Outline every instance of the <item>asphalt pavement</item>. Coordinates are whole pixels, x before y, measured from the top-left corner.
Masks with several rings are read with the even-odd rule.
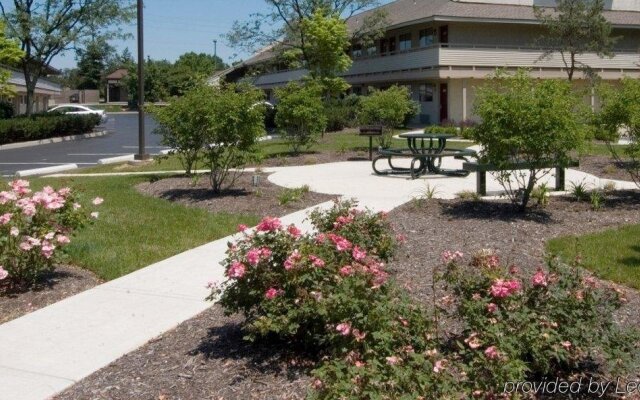
[[[138,113],[126,113],[124,114],[108,114],[108,119],[103,127],[109,132],[106,136],[67,142],[63,142],[8,150],[0,150],[0,176],[13,176],[16,171],[53,166],[72,163],[82,167],[96,165],[99,159],[121,156],[137,153],[138,145]],[[146,115],[145,129],[146,147],[148,153],[157,154],[168,147],[160,146],[160,137],[152,133],[156,126],[155,120]]]

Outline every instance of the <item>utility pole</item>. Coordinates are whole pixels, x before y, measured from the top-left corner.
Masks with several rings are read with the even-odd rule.
[[[143,17],[143,0],[137,0],[137,26],[138,64],[138,105],[138,137],[139,145],[138,154],[134,155],[135,160],[147,160],[151,157],[146,153],[145,144],[145,126],[144,103],[144,65],[145,61],[144,54],[144,40]]]
[[[214,45],[214,64],[215,66],[214,71],[217,71],[217,40],[214,39],[213,41]]]

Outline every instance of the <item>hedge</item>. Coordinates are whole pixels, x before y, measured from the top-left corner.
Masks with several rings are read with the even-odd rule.
[[[29,117],[22,117],[0,120],[0,145],[25,141],[46,139],[49,138],[81,134],[91,132],[100,122],[100,116],[96,115],[74,115],[52,114],[41,114]]]

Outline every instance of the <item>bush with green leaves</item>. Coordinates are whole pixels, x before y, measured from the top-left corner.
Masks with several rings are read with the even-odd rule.
[[[97,115],[74,115],[54,113],[45,113],[33,115],[29,117],[18,117],[7,119],[0,119],[0,145],[25,141],[38,140],[71,135],[76,135],[90,132],[101,123],[101,117]]]
[[[13,117],[15,112],[14,109],[13,105],[11,102],[3,100],[4,101],[0,101],[0,119],[8,119]]]
[[[56,190],[49,186],[33,193],[27,180],[16,180],[9,183],[7,190],[0,190],[0,286],[7,282],[14,287],[22,287],[36,284],[43,274],[52,271],[61,260],[64,247],[70,243],[73,233],[85,223],[89,217],[79,200],[80,195],[68,187]],[[92,201],[96,206],[102,203],[102,198],[97,198]],[[98,214],[94,212],[90,215],[96,219]]]
[[[533,78],[524,70],[520,70],[514,76],[499,72],[483,87],[478,90],[475,107],[475,112],[483,121],[472,130],[471,137],[482,146],[481,160],[505,169],[512,163],[524,162],[529,165],[528,170],[520,171],[504,170],[494,174],[505,190],[510,199],[524,210],[529,202],[531,192],[539,181],[551,171],[543,166],[548,163],[562,167],[567,166],[571,160],[571,151],[581,148],[585,143],[585,107],[579,96],[574,93],[571,84],[566,81],[546,79],[540,80]]]
[[[360,97],[356,95],[350,95],[340,99],[329,99],[325,101],[325,114],[327,118],[327,131],[332,132],[340,131],[346,128],[358,127],[358,113],[360,105]]]
[[[293,82],[284,87],[276,89],[275,94],[278,101],[277,110],[275,121],[280,133],[287,142],[294,153],[298,154],[301,149],[310,147],[327,127],[327,121],[322,97],[323,93],[323,87],[312,80],[308,80],[301,84]]]
[[[602,286],[594,277],[586,275],[577,265],[570,266],[550,258],[547,270],[540,267],[534,275],[526,275],[514,266],[505,266],[493,251],[481,250],[465,262],[461,253],[443,252],[444,270],[435,278],[444,281],[447,289],[452,295],[449,308],[443,307],[448,316],[463,323],[462,332],[456,336],[456,351],[466,376],[467,384],[484,398],[500,395],[506,382],[515,382],[548,377],[567,377],[589,365],[606,376],[620,374],[636,365],[637,332],[623,329],[614,320],[614,312],[620,308],[625,298],[618,288]]]
[[[425,133],[436,134],[440,134],[457,135],[458,131],[456,127],[452,126],[447,126],[429,125],[431,126],[427,126],[424,130]]]
[[[405,124],[407,118],[411,118],[419,112],[419,108],[411,98],[408,87],[395,85],[386,90],[379,90],[369,87],[370,95],[362,97],[360,110],[358,117],[360,123],[368,125],[380,125],[385,128],[385,132],[381,138],[380,145],[389,148],[394,129]]]
[[[600,127],[608,134],[604,137],[610,142],[615,142],[619,138],[621,130],[627,134],[631,142],[620,154],[614,146],[609,146],[614,158],[625,166],[633,181],[640,187],[640,79],[625,77],[617,87],[602,86],[600,91],[602,95],[602,109],[596,118]]]

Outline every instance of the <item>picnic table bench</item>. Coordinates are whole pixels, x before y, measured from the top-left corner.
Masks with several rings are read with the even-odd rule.
[[[486,196],[486,172],[521,170],[529,170],[534,165],[529,162],[521,161],[499,166],[494,164],[475,162],[464,162],[462,168],[469,173],[476,172],[476,193],[482,196]],[[579,166],[578,160],[573,160],[566,165],[561,166],[553,162],[545,162],[535,165],[535,169],[555,169],[555,191],[565,191],[565,169],[568,167],[575,167]]]

